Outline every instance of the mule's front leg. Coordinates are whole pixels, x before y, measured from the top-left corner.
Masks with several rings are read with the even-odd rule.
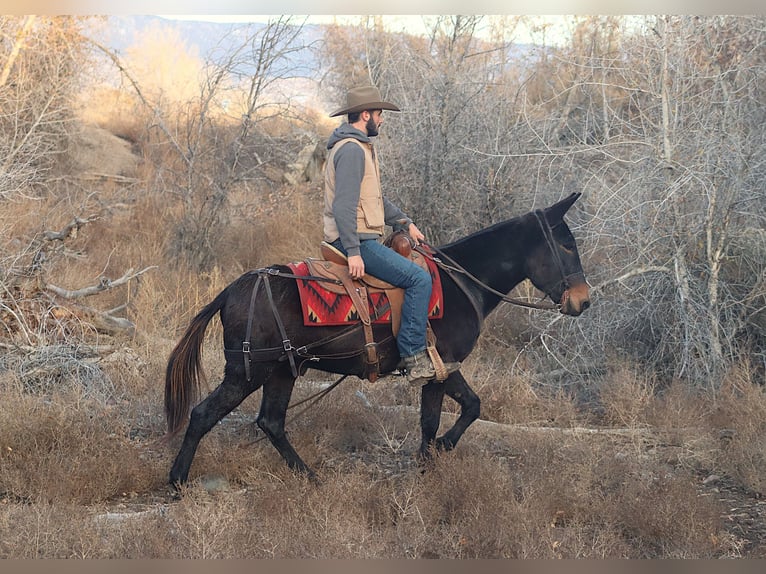
[[[436,447],[441,450],[450,450],[454,448],[465,431],[480,415],[480,400],[478,396],[470,387],[460,372],[459,370],[450,374],[448,378],[444,381],[444,392],[461,405],[461,414],[453,426],[443,435],[436,440]]]
[[[434,444],[440,423],[441,413],[444,395],[444,388],[443,383],[433,382],[422,386],[421,397],[421,402],[420,421],[422,436],[421,444],[418,454],[418,458],[422,461],[428,460],[431,455],[431,448]]]

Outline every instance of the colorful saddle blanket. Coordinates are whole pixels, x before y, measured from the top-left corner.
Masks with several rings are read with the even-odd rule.
[[[338,326],[360,322],[360,318],[353,301],[348,294],[333,292],[324,287],[322,281],[298,278],[296,280],[299,292],[305,326]],[[370,317],[373,323],[391,323],[391,311],[386,291],[372,288],[368,288],[368,300]],[[429,319],[438,319],[443,316],[442,295],[442,287],[439,273],[435,263],[427,259],[428,268],[432,278],[432,291],[429,303]],[[295,275],[311,275],[306,261],[288,264]]]

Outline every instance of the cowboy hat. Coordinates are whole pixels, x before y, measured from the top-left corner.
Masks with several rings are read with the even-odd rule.
[[[371,85],[354,88],[348,91],[346,106],[330,114],[331,117],[369,110],[381,109],[386,110],[401,111],[396,105],[382,100],[380,93],[377,87]]]

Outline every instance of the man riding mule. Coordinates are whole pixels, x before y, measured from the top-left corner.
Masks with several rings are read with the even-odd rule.
[[[378,158],[370,138],[377,136],[383,121],[383,110],[401,111],[396,105],[383,101],[377,88],[372,85],[350,89],[345,106],[330,114],[331,118],[347,114],[347,121],[333,131],[327,144],[329,152],[326,164],[323,219],[324,241],[347,256],[348,271],[352,278],[361,279],[366,273],[405,290],[399,329],[396,335],[397,346],[411,384],[425,384],[437,377],[437,372],[426,350],[428,305],[431,293],[431,276],[423,268],[386,247],[380,241],[386,224],[395,229],[405,229],[416,245],[425,238],[422,232],[400,209],[382,194]],[[460,363],[449,363],[444,365],[447,374],[458,369]]]
[[[186,482],[200,439],[254,391],[263,389],[256,423],[289,466],[312,477],[314,473],[292,446],[284,426],[296,378],[310,368],[325,372],[364,377],[368,366],[362,324],[335,326],[306,326],[297,282],[314,278],[298,277],[288,265],[273,265],[244,273],[228,285],[194,317],[168,359],[165,382],[165,407],[169,438],[186,427],[184,438],[168,476],[172,485]],[[509,291],[526,279],[553,301],[546,308],[577,317],[590,306],[589,290],[581,265],[576,242],[563,217],[581,194],[574,193],[551,206],[500,222],[444,246],[432,247],[442,292],[442,317],[431,321],[439,355],[449,362],[461,362],[474,350],[487,316],[502,302],[532,305],[507,297]],[[420,413],[421,441],[416,456],[426,461],[435,451],[452,449],[480,414],[480,400],[459,369],[449,374],[443,382],[422,385]],[[223,381],[197,405],[204,376],[201,360],[206,328],[217,314],[221,320],[225,361]],[[372,324],[381,373],[394,372],[401,358],[390,324]],[[460,415],[451,427],[438,436],[445,395],[459,403]]]

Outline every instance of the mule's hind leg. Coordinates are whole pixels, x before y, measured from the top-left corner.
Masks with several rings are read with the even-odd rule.
[[[224,379],[217,388],[192,410],[190,421],[186,431],[182,445],[170,471],[169,482],[173,484],[186,483],[194,455],[201,439],[219,421],[233,410],[251,393],[259,386],[252,383],[247,383],[244,377],[229,373],[227,369]]]
[[[453,426],[443,435],[436,440],[436,447],[441,450],[450,450],[454,448],[465,431],[480,415],[480,400],[478,396],[470,387],[460,372],[459,370],[450,374],[448,378],[444,381],[444,392],[461,405],[461,414]]]
[[[316,475],[302,460],[288,440],[285,430],[286,414],[294,385],[295,379],[290,372],[287,366],[277,370],[264,382],[261,406],[256,422],[263,431],[291,469],[300,471],[308,475],[312,480],[316,480]]]

